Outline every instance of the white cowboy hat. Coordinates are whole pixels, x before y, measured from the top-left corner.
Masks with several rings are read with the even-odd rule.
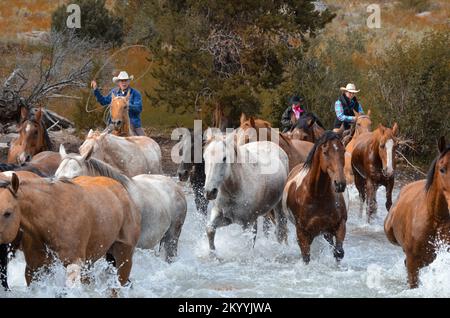
[[[343,91],[347,91],[353,93],[357,93],[361,90],[356,90],[356,88],[355,84],[351,83],[349,83],[345,86],[347,87],[341,87],[340,90]]]
[[[115,83],[120,80],[133,80],[134,78],[134,77],[132,74],[130,77],[126,71],[121,71],[117,77],[113,77],[113,79],[112,79],[114,83]]]

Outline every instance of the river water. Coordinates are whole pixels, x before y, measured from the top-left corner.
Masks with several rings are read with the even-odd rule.
[[[197,214],[190,188],[182,182],[188,201],[188,215],[180,238],[178,258],[174,263],[168,264],[154,251],[136,249],[131,276],[132,286],[121,288],[119,297],[450,297],[450,254],[444,245],[433,263],[420,272],[421,286],[413,291],[408,288],[406,271],[404,265],[404,255],[400,247],[391,245],[384,235],[383,222],[387,212],[384,206],[384,187],[378,191],[378,214],[372,224],[368,225],[364,218],[360,218],[356,187],[348,187],[349,210],[346,238],[344,244],[345,256],[341,263],[337,265],[327,242],[321,237],[316,238],[311,248],[311,261],[308,266],[303,264],[295,237],[294,226],[290,223],[288,245],[277,243],[273,232],[266,239],[262,233],[260,224],[255,247],[252,249],[251,236],[236,225],[218,229],[216,236],[217,259],[210,258],[205,230],[205,219]],[[24,278],[25,264],[23,254],[19,252],[11,262],[8,270],[11,292],[0,291],[0,297],[108,297],[112,287],[117,287],[118,283],[113,271],[104,260],[98,260],[88,274],[91,278],[90,283],[69,289],[64,287],[65,277],[64,267],[56,262],[49,271],[41,273],[40,278],[27,287]],[[393,197],[397,197],[399,190],[396,186]]]

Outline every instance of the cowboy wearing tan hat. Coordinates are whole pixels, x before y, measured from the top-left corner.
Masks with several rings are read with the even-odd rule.
[[[339,129],[343,123],[345,130],[350,129],[350,124],[355,122],[354,110],[359,113],[364,114],[363,108],[359,102],[356,97],[356,93],[360,92],[356,88],[355,84],[349,83],[344,87],[339,88],[343,92],[335,103],[335,108],[336,118],[334,126],[335,129]]]
[[[112,81],[117,84],[117,87],[111,90],[107,96],[103,96],[98,88],[95,80],[91,81],[91,86],[94,90],[94,94],[97,100],[102,106],[106,106],[111,104],[112,96],[112,92],[116,96],[126,96],[130,91],[129,108],[129,113],[131,128],[135,135],[140,136],[145,136],[144,130],[142,129],[140,115],[142,111],[142,99],[141,95],[139,91],[130,87],[130,81],[134,79],[133,75],[129,76],[127,72],[121,71],[117,77],[113,77]]]

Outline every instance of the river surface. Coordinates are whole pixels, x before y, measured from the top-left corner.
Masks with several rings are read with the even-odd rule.
[[[386,215],[384,187],[378,190],[378,213],[374,221],[369,226],[359,215],[359,204],[356,188],[348,187],[349,210],[346,238],[344,244],[345,256],[341,263],[337,265],[327,242],[321,237],[316,238],[311,248],[311,261],[308,266],[303,264],[295,235],[294,226],[290,223],[288,245],[277,243],[273,231],[265,239],[260,224],[255,247],[252,249],[251,234],[243,232],[240,226],[232,225],[218,230],[216,236],[217,259],[210,258],[205,230],[205,219],[196,212],[191,191],[187,184],[181,183],[188,199],[188,214],[181,235],[177,260],[171,264],[166,264],[156,251],[136,249],[131,276],[132,286],[119,289],[119,297],[450,297],[450,254],[444,245],[433,263],[420,271],[421,286],[413,291],[408,288],[406,270],[404,266],[404,255],[401,248],[388,243],[383,230],[383,222]],[[8,270],[11,292],[0,291],[0,297],[109,297],[111,288],[119,286],[114,272],[104,260],[98,260],[88,274],[91,278],[89,285],[80,285],[70,289],[64,287],[65,277],[64,267],[57,261],[48,272],[42,272],[39,279],[26,288],[24,277],[25,264],[23,254],[19,252],[11,262]],[[400,189],[396,186],[393,197],[397,198]]]

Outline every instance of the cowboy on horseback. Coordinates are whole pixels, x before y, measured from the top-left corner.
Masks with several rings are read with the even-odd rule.
[[[347,130],[351,128],[351,124],[355,123],[356,119],[354,112],[355,111],[361,114],[364,114],[363,108],[357,99],[356,94],[361,90],[356,90],[356,86],[350,82],[346,87],[341,87],[340,90],[344,92],[338,99],[335,103],[335,107],[336,119],[334,125],[334,130],[337,131],[344,123],[344,129]]]
[[[304,105],[304,100],[302,97],[295,95],[290,98],[289,105],[287,109],[284,112],[281,119],[281,123],[283,132],[285,132],[291,129],[293,125],[297,122],[300,117],[306,113],[306,109]]]
[[[126,71],[121,71],[117,77],[113,77],[113,82],[117,83],[117,87],[112,89],[107,96],[102,96],[100,91],[95,80],[91,81],[91,86],[94,90],[94,94],[97,100],[102,106],[106,106],[111,104],[112,98],[112,93],[115,96],[127,96],[128,93],[130,93],[129,104],[129,114],[131,125],[131,129],[135,135],[140,136],[145,136],[145,133],[141,126],[141,120],[140,115],[142,111],[142,99],[141,95],[139,91],[135,89],[130,87],[130,81],[134,79],[134,77],[128,75]]]

